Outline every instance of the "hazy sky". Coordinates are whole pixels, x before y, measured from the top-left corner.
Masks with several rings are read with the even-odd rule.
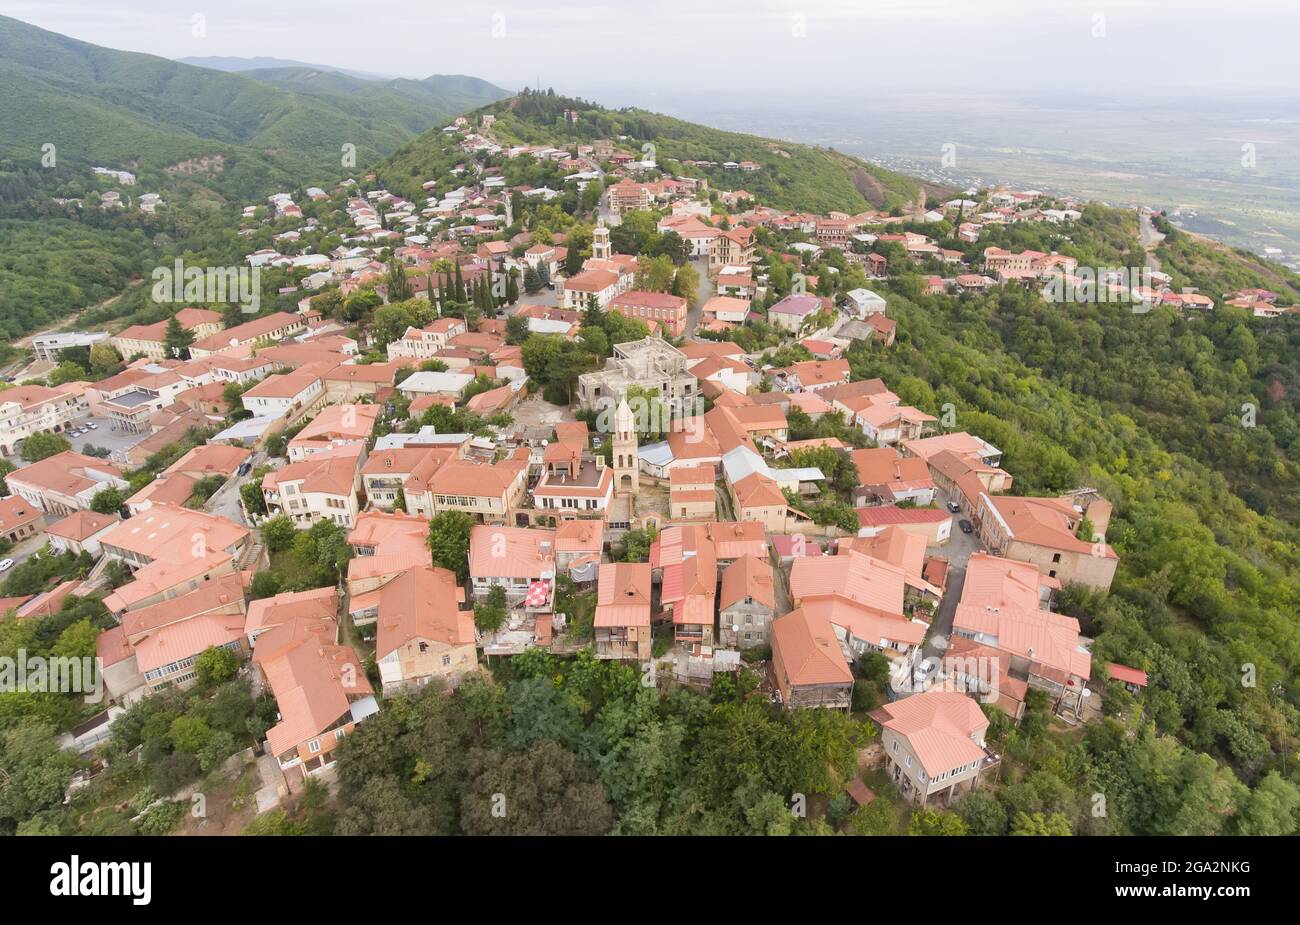
[[[96,44],[166,56],[270,56],[402,76],[461,73],[483,77],[511,90],[533,82],[608,104],[652,104],[685,93],[708,94],[718,103],[731,96],[752,103],[764,94],[841,96],[890,90],[1071,91],[1152,95],[1211,91],[1276,93],[1300,88],[1300,58],[1292,48],[1300,29],[1300,5],[1293,0],[742,0],[609,0],[605,2],[440,2],[436,0],[91,0],[0,0],[0,12]]]

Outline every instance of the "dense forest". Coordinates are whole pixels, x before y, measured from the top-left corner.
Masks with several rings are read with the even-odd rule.
[[[104,48],[59,35],[7,17],[0,17],[0,122],[6,129],[0,139],[0,155],[39,162],[46,142],[54,144],[60,160],[85,166],[130,167],[144,181],[157,186],[166,174],[200,174],[226,197],[266,195],[260,188],[292,178],[310,182],[344,176],[343,145],[353,145],[360,166],[383,157],[414,136],[460,111],[506,95],[504,90],[471,78],[433,77],[420,81],[373,82],[306,69],[274,70],[261,78],[197,67],[159,57]],[[250,176],[232,168],[237,161],[254,162]]]

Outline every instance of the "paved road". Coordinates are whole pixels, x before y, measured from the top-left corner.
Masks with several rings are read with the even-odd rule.
[[[14,566],[20,565],[43,548],[49,540],[42,531],[34,537],[27,538],[15,544],[5,558],[13,559]],[[0,581],[7,577],[8,569],[5,573],[0,573]],[[55,517],[46,517],[50,523],[61,518]]]
[[[923,658],[939,657],[946,650],[948,638],[951,634],[956,605],[961,597],[966,571],[964,567],[950,569],[944,596],[941,601],[931,625],[931,630],[923,648]]]
[[[707,257],[697,257],[690,260],[691,265],[696,269],[699,279],[696,302],[688,311],[687,321],[684,333],[687,338],[692,338],[702,317],[702,306],[715,294],[715,284],[708,274],[708,266]]]
[[[1146,265],[1153,270],[1160,270],[1161,266],[1154,254],[1155,249],[1163,242],[1165,235],[1156,231],[1150,215],[1139,213],[1139,222],[1140,240],[1146,255]]]
[[[268,461],[265,451],[257,451],[250,460],[252,464],[248,474],[242,477],[237,476],[230,479],[212,496],[208,500],[205,507],[208,512],[227,519],[235,523],[246,525],[240,502],[240,487],[253,479],[253,471]]]
[[[927,556],[941,556],[949,561],[947,585],[923,649],[923,656],[928,658],[940,655],[945,648],[950,634],[956,605],[961,596],[968,560],[973,553],[982,549],[977,534],[963,534],[956,524],[967,515],[955,513],[953,527],[950,538],[945,545],[927,547]],[[936,489],[936,502],[945,508],[951,497],[941,489]]]
[[[927,556],[940,556],[948,560],[951,568],[964,568],[970,556],[983,548],[976,533],[966,534],[961,531],[958,525],[961,520],[969,518],[963,513],[953,514],[953,524],[949,540],[944,545],[927,547]],[[936,489],[936,503],[947,512],[947,503],[953,498],[941,489]]]

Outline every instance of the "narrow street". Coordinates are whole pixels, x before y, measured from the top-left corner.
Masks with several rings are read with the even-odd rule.
[[[236,523],[246,525],[240,501],[240,487],[252,479],[254,470],[267,463],[268,459],[264,451],[257,451],[250,459],[249,473],[242,477],[236,476],[227,480],[218,491],[209,498],[205,506],[208,512]]]
[[[1154,255],[1156,248],[1163,242],[1165,235],[1156,231],[1150,215],[1139,213],[1139,225],[1140,241],[1144,249],[1147,267],[1153,270],[1161,270],[1160,261]]]
[[[689,308],[684,336],[689,339],[693,338],[702,316],[702,306],[715,294],[715,283],[708,275],[707,258],[703,257],[690,258],[689,264],[697,270],[699,281],[695,304]]]
[[[965,566],[959,567],[950,568],[945,593],[939,605],[923,648],[923,658],[940,657],[947,648],[948,640],[951,633],[956,606],[961,597],[966,571]]]

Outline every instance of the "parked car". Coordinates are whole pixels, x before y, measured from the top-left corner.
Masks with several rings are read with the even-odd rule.
[[[0,561],[0,572],[6,571],[14,565],[14,560],[11,558],[6,558]]]
[[[248,474],[251,469],[252,465],[251,461],[246,461],[240,465],[237,471],[237,476],[242,477]]]
[[[952,513],[960,513],[960,505],[953,501],[949,501],[946,505],[947,509]]]
[[[87,422],[85,427],[92,430],[97,428],[97,423],[91,422]]]
[[[962,532],[966,534],[971,534],[973,531],[973,526],[969,520],[963,519],[959,522],[959,527]]]

